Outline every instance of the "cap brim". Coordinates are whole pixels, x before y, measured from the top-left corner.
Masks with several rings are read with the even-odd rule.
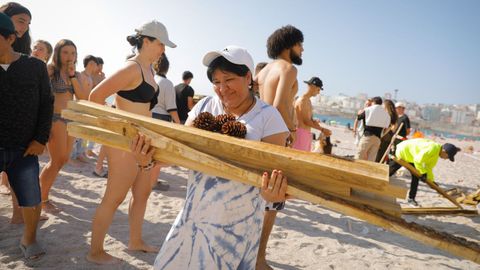
[[[176,48],[177,46],[177,45],[169,40],[168,40],[164,42],[165,45],[171,48]]]
[[[449,155],[449,160],[453,162],[455,161],[454,158],[455,157],[450,157]]]
[[[222,54],[217,51],[210,51],[212,52],[208,52],[203,58],[202,63],[206,66],[208,67],[209,66],[211,62],[220,56],[224,56]]]

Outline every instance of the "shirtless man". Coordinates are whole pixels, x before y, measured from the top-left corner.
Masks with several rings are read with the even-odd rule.
[[[302,60],[301,56],[303,51],[303,35],[301,31],[290,25],[278,29],[270,35],[267,41],[267,50],[268,56],[274,60],[266,65],[258,74],[255,78],[258,85],[260,96],[262,100],[278,109],[290,132],[286,145],[291,147],[295,139],[296,127],[294,113],[294,98],[298,90],[297,74],[297,70],[294,65],[302,65]],[[263,227],[257,260],[257,269],[273,269],[266,263],[266,248],[269,236],[273,227],[278,210],[283,209],[284,203],[275,203],[266,207]]]
[[[97,58],[91,55],[87,55],[83,60],[84,69],[85,70],[81,72],[81,75],[85,77],[85,81],[86,80],[88,85],[84,87],[89,90],[89,93],[93,88],[93,77],[95,73],[96,73],[98,69],[98,65]]]
[[[313,77],[308,81],[303,81],[308,84],[308,89],[306,93],[296,100],[294,106],[298,124],[297,131],[297,137],[292,147],[296,149],[310,152],[312,140],[311,127],[320,131],[327,137],[331,135],[331,130],[321,127],[318,120],[314,120],[312,116],[312,106],[310,98],[318,95],[323,88],[323,82],[317,77]]]

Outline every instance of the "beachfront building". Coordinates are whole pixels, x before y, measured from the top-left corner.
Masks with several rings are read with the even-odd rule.
[[[421,115],[422,119],[426,121],[436,122],[440,120],[441,112],[441,107],[439,106],[431,105],[427,105],[422,108]]]
[[[463,124],[468,125],[472,123],[475,119],[475,114],[473,111],[465,110],[452,110],[451,123],[454,124]]]

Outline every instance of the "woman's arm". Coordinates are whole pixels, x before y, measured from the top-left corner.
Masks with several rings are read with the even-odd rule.
[[[123,89],[132,89],[139,84],[139,81],[141,77],[140,70],[137,64],[133,63],[129,63],[123,68],[119,70],[111,76],[107,78],[98,84],[91,92],[89,96],[88,100],[101,104],[105,104],[105,99]]]

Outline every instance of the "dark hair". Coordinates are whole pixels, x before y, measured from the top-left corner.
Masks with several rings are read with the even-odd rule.
[[[53,52],[53,48],[51,44],[47,41],[43,40],[39,39],[41,40],[37,40],[33,43],[35,44],[36,43],[40,43],[44,44],[47,50],[47,57],[46,62],[48,62],[50,58],[51,57]]]
[[[386,110],[390,116],[391,120],[390,125],[397,125],[398,115],[396,111],[394,103],[389,99],[385,99],[384,102],[383,101]]]
[[[103,59],[101,57],[97,57],[97,63],[103,65],[104,63]]]
[[[138,51],[140,51],[143,45],[143,40],[146,38],[151,41],[154,41],[155,39],[155,38],[148,36],[140,35],[136,34],[138,35],[133,35],[127,36],[127,40],[132,47],[133,45],[135,49],[136,47]]]
[[[6,40],[9,36],[13,35],[15,35],[15,36],[16,38],[16,34],[11,32],[6,29],[0,28],[0,35],[4,37]]]
[[[259,75],[257,74],[269,63],[265,62],[260,62],[256,65],[255,70],[255,75]]]
[[[70,40],[66,39],[62,39],[55,45],[52,62],[51,65],[53,67],[54,73],[54,77],[57,78],[60,76],[60,71],[62,67],[61,58],[60,60],[61,54],[61,49],[66,46],[72,46],[76,49],[74,50],[77,51],[77,48],[75,44]],[[77,58],[76,58],[74,63],[77,63]]]
[[[298,43],[304,41],[303,33],[299,30],[293,26],[287,25],[273,32],[269,37],[267,41],[267,53],[270,58],[275,59],[281,54],[284,50],[289,49],[296,45]]]
[[[378,105],[382,105],[382,98],[378,96],[374,97],[373,96],[372,101],[373,103]]]
[[[85,56],[83,60],[83,64],[84,68],[88,65],[90,61],[94,61],[97,65],[98,64],[98,60],[95,56],[91,55],[86,55],[88,56]]]
[[[249,72],[249,68],[245,65],[240,65],[232,63],[222,56],[219,56],[210,63],[207,70],[207,75],[208,79],[212,82],[212,78],[214,71],[218,69],[222,71],[229,72],[233,73],[239,76],[245,77],[248,73]]]
[[[190,79],[194,78],[193,77],[193,76],[192,72],[188,71],[184,71],[182,75],[182,80],[185,80],[183,81]]]
[[[163,53],[159,60],[155,63],[154,68],[156,72],[156,74],[160,76],[165,77],[165,74],[168,72],[169,68],[169,61],[165,53]]]
[[[31,46],[31,39],[29,31],[30,29],[29,27],[22,37],[17,37],[15,41],[12,46],[14,51],[29,55],[32,53]],[[0,11],[10,17],[20,14],[25,14],[32,18],[32,16],[30,12],[27,8],[20,4],[15,2],[8,2],[0,7]]]

